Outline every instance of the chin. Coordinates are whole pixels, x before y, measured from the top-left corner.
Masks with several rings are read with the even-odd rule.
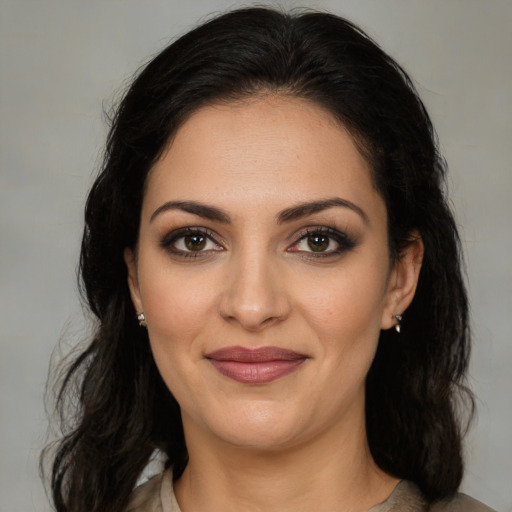
[[[234,404],[226,410],[222,416],[203,420],[203,425],[218,438],[231,445],[243,448],[265,451],[273,451],[286,448],[298,441],[307,427],[300,419],[305,419],[301,412],[283,410],[283,402],[255,402],[248,404]]]

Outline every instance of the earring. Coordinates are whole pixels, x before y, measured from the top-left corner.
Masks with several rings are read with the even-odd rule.
[[[394,317],[396,321],[395,328],[396,332],[399,333],[401,332],[401,324],[402,318],[403,318],[401,314],[395,314]]]
[[[141,327],[146,327],[147,325],[145,315],[143,312],[137,314],[137,319]]]

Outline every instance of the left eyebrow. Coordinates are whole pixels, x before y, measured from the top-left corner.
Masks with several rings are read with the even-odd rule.
[[[280,212],[277,216],[277,222],[280,224],[296,220],[315,213],[334,207],[341,207],[350,209],[359,215],[367,225],[369,221],[368,217],[364,210],[355,204],[347,200],[336,197],[328,199],[303,203],[297,205],[286,209]]]

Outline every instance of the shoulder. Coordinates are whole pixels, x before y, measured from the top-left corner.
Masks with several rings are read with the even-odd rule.
[[[135,489],[131,495],[128,505],[124,512],[180,512],[174,495],[173,486],[173,478],[172,469],[169,469],[151,478],[146,482]]]
[[[402,480],[396,487],[388,499],[372,508],[369,512],[469,512],[495,512],[495,511],[478,501],[462,493],[457,493],[452,497],[429,505],[427,501],[417,486],[413,482]]]
[[[137,487],[133,492],[130,497],[129,503],[126,512],[161,512],[161,504],[160,493],[163,474],[161,474],[153,477],[143,484]]]
[[[453,498],[436,503],[429,508],[429,512],[496,512],[479,501],[464,494],[458,493]]]

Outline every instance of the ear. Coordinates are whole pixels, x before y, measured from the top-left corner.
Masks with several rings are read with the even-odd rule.
[[[403,314],[414,298],[422,263],[424,251],[424,246],[421,237],[418,232],[412,232],[409,243],[401,252],[397,261],[396,261],[389,277],[387,295],[381,325],[381,329],[390,329],[396,325],[395,315],[399,314]]]
[[[143,310],[138,281],[137,272],[137,266],[136,257],[134,251],[127,247],[124,251],[124,260],[127,267],[128,273],[128,286],[130,291],[130,295],[136,312],[142,312]]]

